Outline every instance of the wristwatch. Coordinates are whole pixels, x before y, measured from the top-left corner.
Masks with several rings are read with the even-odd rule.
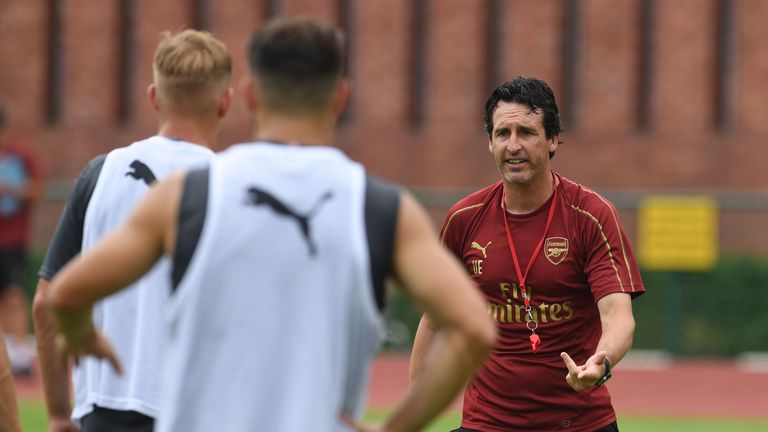
[[[607,357],[604,360],[605,372],[603,376],[595,382],[595,386],[600,387],[607,381],[612,377],[611,370],[611,366],[609,361]]]

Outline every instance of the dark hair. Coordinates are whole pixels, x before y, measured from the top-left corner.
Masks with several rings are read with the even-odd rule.
[[[277,18],[270,21],[252,36],[249,47],[249,58],[251,71],[262,93],[264,105],[270,109],[286,112],[314,111],[327,107],[336,84],[342,76],[344,60],[343,35],[341,31],[328,25],[304,18]]]
[[[4,107],[1,104],[0,106],[0,128],[1,130],[4,126],[5,127],[7,119]]]
[[[550,139],[563,131],[560,120],[559,112],[553,92],[546,82],[535,78],[518,76],[512,80],[506,82],[495,88],[485,105],[484,124],[487,134],[491,136],[493,129],[493,114],[499,102],[502,101],[527,105],[533,111],[541,111],[543,115],[543,125],[546,137]],[[554,157],[554,152],[550,152],[550,157]]]

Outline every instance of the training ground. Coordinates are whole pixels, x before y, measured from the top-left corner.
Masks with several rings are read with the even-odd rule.
[[[719,432],[744,431],[768,431],[768,361],[761,355],[747,356],[737,361],[713,360],[673,360],[657,353],[635,353],[630,354],[616,369],[614,376],[608,384],[619,419],[623,431],[715,431]],[[405,391],[407,384],[408,356],[403,354],[386,354],[379,357],[373,365],[368,404],[372,413],[382,413],[392,409]],[[16,383],[23,410],[22,417],[29,430],[38,429],[45,431],[44,412],[42,406],[42,389],[39,378],[18,378]],[[451,420],[442,422],[449,428],[441,426],[429,430],[447,430],[459,423],[458,414],[453,414]],[[456,413],[460,408],[460,400],[456,400],[450,410]]]

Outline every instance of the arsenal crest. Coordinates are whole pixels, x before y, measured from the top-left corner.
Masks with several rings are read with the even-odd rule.
[[[568,239],[561,237],[551,237],[546,239],[544,249],[546,258],[553,264],[556,265],[563,261],[566,257],[568,253],[569,247]]]

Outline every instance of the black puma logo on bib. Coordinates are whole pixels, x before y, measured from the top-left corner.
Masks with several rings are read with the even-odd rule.
[[[157,181],[156,177],[149,167],[145,164],[139,160],[135,160],[129,165],[132,171],[128,171],[124,176],[129,176],[137,180],[141,180],[145,182],[147,186],[150,186]]]
[[[310,230],[309,219],[315,215],[319,209],[320,205],[332,198],[333,195],[331,191],[326,192],[320,196],[315,204],[306,215],[299,214],[287,206],[278,199],[269,193],[261,189],[254,187],[249,187],[246,192],[246,204],[255,206],[264,205],[268,206],[279,215],[294,219],[298,224],[302,234],[308,246],[310,255],[315,256],[317,252],[317,247],[311,237]]]

